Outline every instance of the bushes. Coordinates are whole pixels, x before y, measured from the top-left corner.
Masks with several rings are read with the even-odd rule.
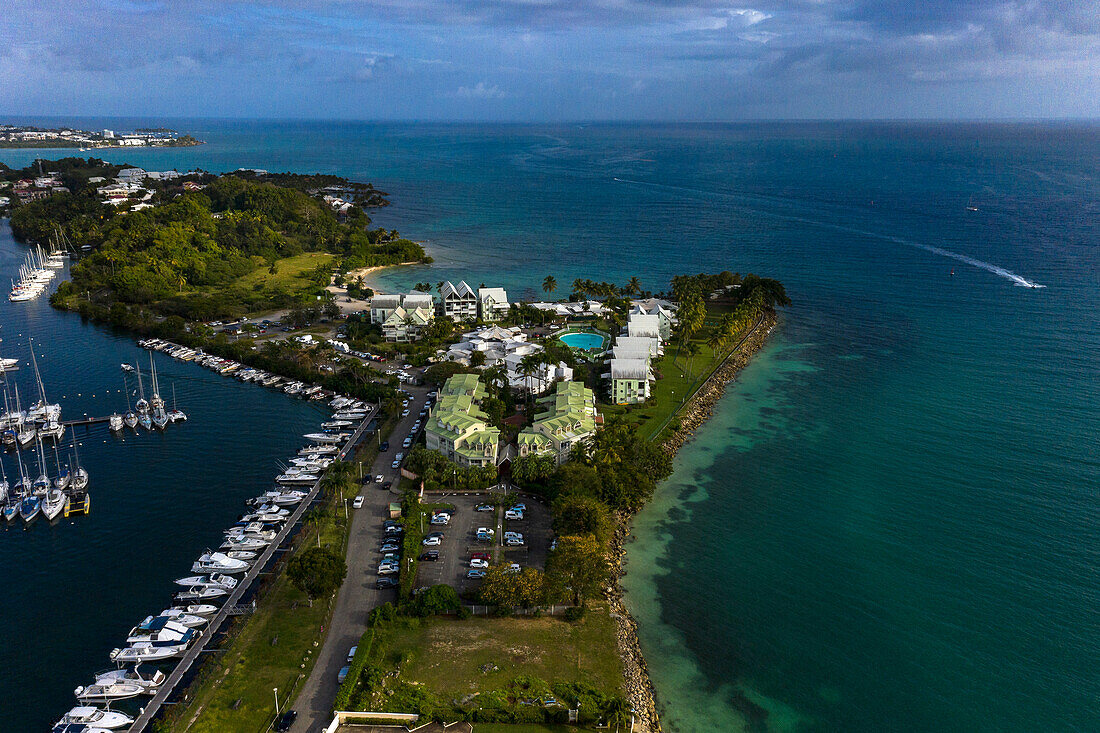
[[[409,606],[410,612],[417,616],[423,617],[458,610],[462,607],[457,593],[453,587],[444,584],[440,584],[425,589],[415,595]]]

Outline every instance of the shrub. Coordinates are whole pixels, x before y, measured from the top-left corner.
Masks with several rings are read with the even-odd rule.
[[[579,620],[584,617],[585,609],[583,606],[573,606],[566,609],[562,617],[567,621],[574,622]]]

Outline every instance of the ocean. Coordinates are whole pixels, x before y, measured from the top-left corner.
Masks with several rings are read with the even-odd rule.
[[[671,731],[1100,731],[1100,572],[1100,460],[1096,423],[1100,402],[1100,127],[1086,124],[796,123],[717,125],[461,125],[181,120],[69,120],[94,129],[157,122],[210,141],[202,147],[105,153],[150,169],[204,167],[330,172],[372,182],[391,194],[393,205],[372,213],[377,223],[424,242],[437,263],[384,271],[377,281],[388,288],[455,278],[508,287],[511,297],[540,297],[543,277],[553,273],[563,290],[576,277],[624,282],[633,275],[657,292],[677,273],[728,270],[778,277],[793,298],[769,344],[728,389],[713,418],[677,456],[673,475],[637,519],[628,552],[627,605],[638,619],[665,726]],[[21,649],[50,640],[66,652],[88,623],[57,633],[32,620],[9,643]],[[5,668],[0,691],[12,691],[27,673],[17,652],[0,647]],[[4,534],[5,539],[77,537],[69,526]],[[42,151],[0,151],[0,161],[23,166]],[[148,546],[129,541],[121,528],[116,551],[130,557]],[[75,321],[74,329],[118,346],[118,337]],[[164,492],[147,484],[130,493],[130,503]],[[38,563],[62,563],[49,547],[34,547]],[[113,595],[105,590],[80,607],[85,616]],[[141,505],[140,530],[164,532]],[[194,502],[182,515],[213,529]],[[129,584],[148,564],[120,564]],[[218,476],[253,465],[242,450],[233,469],[218,467]],[[141,459],[127,445],[119,471]],[[99,649],[80,670],[91,672],[106,654]],[[157,609],[141,607],[124,615],[127,623]],[[100,584],[119,574],[98,569],[92,576]],[[73,685],[35,679],[35,689]],[[23,553],[28,544],[6,541],[10,553]],[[88,382],[107,385],[107,371]]]

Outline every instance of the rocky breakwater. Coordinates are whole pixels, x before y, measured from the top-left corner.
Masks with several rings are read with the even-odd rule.
[[[612,581],[604,591],[612,616],[615,621],[619,656],[623,664],[625,692],[636,716],[634,730],[638,733],[660,733],[661,728],[654,689],[638,639],[636,622],[624,605],[620,579],[625,573],[625,544],[629,536],[631,516],[620,512],[617,517],[617,527],[610,549],[611,575]],[[769,310],[762,314],[753,329],[726,358],[682,409],[671,434],[661,444],[672,455],[692,437],[697,429],[710,417],[726,386],[747,364],[751,358],[764,344],[777,322],[777,314]]]

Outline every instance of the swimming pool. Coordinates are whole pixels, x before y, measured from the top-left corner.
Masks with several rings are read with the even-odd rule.
[[[588,332],[575,332],[559,335],[559,340],[571,347],[586,350],[594,350],[602,348],[604,344],[604,337],[598,333]]]

